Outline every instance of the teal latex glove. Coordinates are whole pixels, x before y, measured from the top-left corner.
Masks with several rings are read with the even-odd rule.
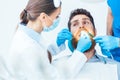
[[[63,29],[58,33],[56,42],[59,47],[60,45],[65,43],[66,40],[71,40],[72,39],[72,35],[71,32],[70,33],[68,29]]]
[[[89,37],[85,36],[82,37],[81,36],[78,42],[76,50],[81,51],[79,52],[84,52],[90,48],[92,44],[92,43]]]
[[[112,56],[110,55],[112,55],[110,51],[106,49],[101,49],[103,55],[110,57]]]
[[[111,36],[98,36],[94,38],[94,39],[97,44],[98,42],[101,48],[102,49],[109,50],[114,49],[118,47],[119,47],[119,38]]]

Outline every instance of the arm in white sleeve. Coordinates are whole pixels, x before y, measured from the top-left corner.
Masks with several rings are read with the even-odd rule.
[[[31,47],[31,48],[28,49],[28,48],[23,51],[18,55],[13,55],[14,57],[12,61],[13,63],[12,62],[13,66],[12,64],[13,71],[15,71],[15,76],[18,78],[15,80],[21,79],[21,80],[25,79],[30,80],[57,80],[59,77],[58,71],[50,64],[48,59],[47,54],[43,49],[35,47]]]
[[[52,44],[48,46],[48,50],[51,54],[52,56],[58,54],[62,51],[65,50],[66,47],[65,44],[61,44],[58,48],[57,44]]]
[[[68,60],[66,64],[66,68],[69,72],[69,73],[68,77],[75,77],[84,65],[86,63],[87,59],[87,57],[82,53],[76,50],[75,50],[72,55]]]

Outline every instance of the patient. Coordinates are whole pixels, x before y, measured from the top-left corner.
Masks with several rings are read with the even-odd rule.
[[[87,10],[83,9],[77,9],[73,11],[72,10],[68,23],[68,29],[70,30],[64,29],[58,34],[57,41],[58,42],[62,41],[61,43],[57,43],[58,45],[59,46],[60,46],[65,43],[67,45],[65,50],[63,51],[61,51],[61,53],[54,57],[53,64],[55,65],[59,63],[63,63],[58,59],[63,59],[64,62],[69,56],[71,56],[76,48],[78,41],[81,37],[90,38],[92,42],[92,46],[88,50],[84,51],[84,53],[86,56],[88,60],[86,64],[83,67],[77,77],[79,77],[79,79],[88,80],[117,80],[118,77],[120,77],[120,71],[119,66],[120,64],[117,62],[111,59],[106,58],[99,55],[97,53],[94,47],[95,47],[95,41],[93,39],[94,36],[96,36],[96,31],[93,18],[89,12]],[[115,74],[116,72],[118,75],[117,77]],[[87,71],[87,72],[84,71],[88,70]],[[71,65],[72,66],[75,64]],[[86,78],[89,77],[88,79]],[[118,79],[119,80],[120,80],[120,78]],[[67,42],[64,42],[65,41]],[[92,75],[94,76],[91,76]],[[100,78],[101,77],[103,78]]]

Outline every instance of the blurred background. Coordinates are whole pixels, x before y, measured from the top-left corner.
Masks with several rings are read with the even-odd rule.
[[[66,28],[67,28],[67,24],[69,16],[71,11],[77,8],[83,8],[88,10],[89,11],[90,11],[94,18],[96,29],[97,27],[97,35],[105,35],[106,31],[106,23],[107,7],[106,0],[62,0],[62,7],[61,20],[59,25],[56,29],[49,33],[49,34],[44,32],[43,34],[42,34],[48,43],[45,44],[50,44],[51,42],[55,42],[57,34],[61,29]],[[20,12],[24,9],[26,4],[27,4],[28,0],[2,0],[0,4],[0,55],[3,54],[7,53],[9,52],[9,48],[11,44],[12,38],[15,31],[15,29],[17,25],[19,22],[19,18]]]

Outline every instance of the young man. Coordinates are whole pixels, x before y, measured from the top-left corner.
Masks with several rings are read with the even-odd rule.
[[[117,80],[117,79],[120,75],[119,70],[120,70],[118,66],[120,65],[119,63],[113,60],[106,58],[103,57],[98,55],[94,48],[95,44],[93,37],[96,36],[96,31],[93,18],[89,12],[84,9],[77,9],[72,12],[71,13],[68,23],[68,29],[70,30],[64,29],[58,34],[57,41],[58,46],[64,46],[61,44],[66,44],[66,49],[60,53],[60,54],[56,56],[56,58],[53,63],[56,64],[63,63],[64,60],[65,62],[68,58],[69,57],[75,53],[73,53],[77,48],[77,43],[79,43],[78,40],[82,38],[82,37],[89,38],[90,38],[92,42],[92,46],[87,50],[86,50],[83,52],[84,54],[87,58],[86,64],[85,62],[83,66],[79,66],[78,64],[78,67],[82,67],[81,68],[80,72],[79,72],[77,77],[82,80],[82,79],[84,80],[88,79],[87,80]],[[117,73],[119,74],[117,75],[113,75]],[[67,40],[68,40],[68,42],[64,42]],[[70,67],[75,65],[73,64]],[[63,61],[59,60],[62,59]],[[82,43],[79,44],[83,45],[82,44]],[[76,61],[76,58],[75,59]],[[103,64],[104,63],[106,64]],[[90,78],[87,78],[88,77]]]

